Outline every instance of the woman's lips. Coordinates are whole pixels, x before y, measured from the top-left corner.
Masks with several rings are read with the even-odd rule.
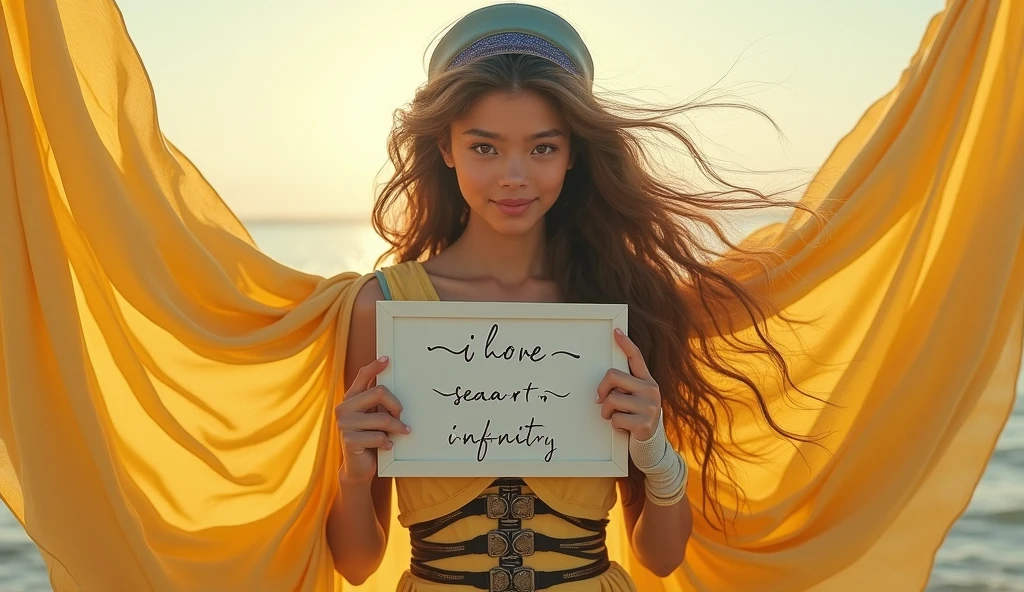
[[[515,216],[521,215],[527,211],[529,207],[537,198],[532,199],[512,199],[492,200],[497,206],[500,211],[506,215]]]

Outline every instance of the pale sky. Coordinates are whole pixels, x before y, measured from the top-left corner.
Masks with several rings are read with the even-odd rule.
[[[375,178],[386,163],[385,143],[393,111],[410,100],[416,87],[425,82],[426,54],[436,36],[461,15],[494,2],[487,0],[400,0],[396,1],[304,0],[292,4],[273,0],[117,0],[154,85],[161,124],[166,136],[191,158],[233,209],[242,217],[365,217],[372,205]],[[738,165],[758,169],[800,168],[812,172],[873,101],[890,89],[916,49],[929,19],[943,8],[943,0],[554,0],[531,0],[564,16],[579,30],[594,57],[598,86],[662,102],[682,102],[713,85],[769,112],[787,136],[781,141],[768,125],[750,116],[716,114],[695,120],[706,148]]]

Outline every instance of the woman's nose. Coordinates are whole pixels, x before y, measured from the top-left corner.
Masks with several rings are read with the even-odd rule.
[[[513,188],[526,186],[528,183],[528,177],[522,164],[518,159],[510,159],[504,169],[499,183],[503,186]]]

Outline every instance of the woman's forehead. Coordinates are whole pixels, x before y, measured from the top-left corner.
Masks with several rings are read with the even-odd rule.
[[[474,102],[463,116],[453,123],[456,128],[479,128],[513,139],[555,128],[564,130],[565,122],[559,109],[553,101],[535,92],[529,91],[523,91],[515,93],[499,92],[490,93],[481,97]]]

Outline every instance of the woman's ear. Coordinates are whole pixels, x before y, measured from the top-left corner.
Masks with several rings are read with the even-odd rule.
[[[438,138],[437,146],[446,165],[450,168],[454,168],[455,164],[450,151],[450,144],[444,136]]]

